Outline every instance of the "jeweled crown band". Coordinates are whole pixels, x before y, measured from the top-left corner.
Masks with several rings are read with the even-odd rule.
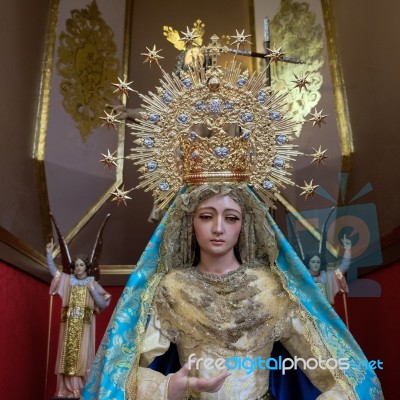
[[[202,184],[220,182],[229,183],[234,182],[238,183],[243,182],[248,183],[250,178],[250,173],[244,173],[240,172],[236,173],[231,171],[223,171],[219,172],[202,172],[184,175],[183,179],[185,183],[190,184],[198,185]]]

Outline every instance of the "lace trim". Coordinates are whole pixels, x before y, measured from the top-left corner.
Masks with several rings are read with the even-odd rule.
[[[71,274],[70,277],[70,285],[73,286],[87,286],[90,282],[94,281],[94,277],[92,276],[87,276],[87,277],[83,279],[79,279],[73,274]]]
[[[241,274],[249,267],[242,263],[237,269],[229,271],[221,275],[214,274],[200,271],[197,267],[192,267],[194,266],[189,267],[189,273],[193,276],[201,280],[211,283],[215,283],[228,282],[233,280],[237,278],[239,274]]]

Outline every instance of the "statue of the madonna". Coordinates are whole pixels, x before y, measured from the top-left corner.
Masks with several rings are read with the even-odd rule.
[[[325,298],[268,213],[268,207],[273,206],[274,194],[290,182],[289,163],[298,153],[291,143],[295,125],[287,116],[285,109],[285,94],[273,93],[265,81],[265,72],[250,74],[235,61],[222,68],[216,62],[222,48],[214,35],[210,45],[201,49],[211,60],[209,67],[196,65],[177,76],[162,71],[163,77],[157,93],[144,96],[141,117],[131,125],[138,146],[129,157],[141,165],[144,179],[140,186],[153,191],[159,207],[164,209],[173,201],[137,265],[121,297],[92,367],[91,376],[83,393],[84,400],[101,399],[205,399],[248,400],[281,398],[280,389],[270,385],[270,370],[275,369],[271,353],[274,343],[280,341],[293,358],[281,365],[281,369],[298,366],[318,391],[314,398],[345,400],[383,399],[378,379],[373,371],[352,366],[366,360],[360,348]],[[180,366],[174,373],[161,373],[149,367],[160,356],[167,353],[172,346],[176,346]],[[199,125],[205,127],[210,134],[205,136],[197,134]],[[311,195],[315,188],[310,184],[302,189]],[[246,36],[238,33],[237,42],[242,44]],[[232,135],[226,131],[233,126],[238,134]],[[148,57],[156,57],[157,53],[149,52]],[[125,192],[119,190],[118,195],[123,198]]]

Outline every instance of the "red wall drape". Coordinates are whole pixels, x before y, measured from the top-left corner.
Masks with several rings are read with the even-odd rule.
[[[347,297],[347,303],[350,331],[353,335],[369,360],[379,360],[383,362],[383,369],[374,369],[381,383],[385,400],[399,400],[398,385],[398,361],[400,354],[398,347],[398,339],[400,335],[400,330],[398,321],[400,302],[400,289],[398,285],[400,281],[400,261],[387,266],[379,268],[364,277],[375,281],[381,285],[381,297]],[[335,309],[344,321],[344,311],[343,302],[339,294],[335,300]]]
[[[35,400],[48,399],[54,394],[56,383],[54,371],[60,314],[60,301],[56,296],[53,300],[52,324],[48,370],[47,389],[45,390],[47,347],[50,296],[48,294],[48,285],[19,270],[0,261],[0,315],[1,319],[0,340],[0,388],[1,398],[8,399]],[[400,261],[369,274],[367,279],[373,279],[381,285],[382,293],[380,297],[371,298],[365,297],[358,298],[348,297],[347,301],[350,325],[350,329],[369,360],[382,360],[384,370],[376,370],[381,382],[386,400],[394,400],[398,399],[397,380],[397,359],[400,355],[397,344],[399,333],[397,320],[400,303],[400,290],[398,286],[400,275]],[[104,287],[112,296],[111,306],[97,317],[97,345],[100,342],[112,313],[122,291],[123,287]],[[336,300],[336,309],[340,315],[344,316],[342,300],[339,295]]]
[[[0,397],[6,399],[29,399],[36,400],[44,398],[46,363],[46,352],[48,317],[48,302],[47,285],[31,276],[0,262],[0,314],[1,318],[0,341],[0,358],[1,362],[0,373]]]
[[[47,380],[46,385],[46,372],[49,314],[50,306],[49,285],[38,280],[20,270],[0,261],[0,316],[1,320],[0,339],[0,399],[29,400],[44,400],[49,399],[54,395],[56,387],[56,377],[54,370],[57,348],[60,315],[61,301],[57,296],[53,297],[49,358]],[[122,287],[104,287],[112,296],[111,305],[99,315],[96,320],[97,327],[96,344],[99,344],[107,326],[112,313],[123,289]]]

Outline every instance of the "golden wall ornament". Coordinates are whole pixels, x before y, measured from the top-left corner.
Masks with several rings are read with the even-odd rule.
[[[101,125],[100,117],[103,113],[104,102],[111,102],[115,97],[111,84],[117,80],[120,67],[116,54],[117,47],[114,41],[114,33],[102,17],[95,0],[93,0],[86,8],[71,10],[71,17],[66,22],[65,30],[59,35],[58,60],[56,65],[58,74],[62,77],[60,91],[63,97],[63,107],[73,118],[84,142],[93,130]]]
[[[276,64],[275,68],[272,69],[272,83],[276,91],[289,86],[293,81],[293,75],[306,77],[304,84],[304,90],[294,91],[291,92],[288,99],[288,107],[293,117],[297,121],[302,121],[306,115],[310,113],[313,108],[316,107],[321,98],[320,90],[323,83],[322,69],[324,65],[324,53],[323,28],[316,21],[315,13],[312,12],[308,3],[304,2],[298,2],[291,0],[282,0],[280,8],[278,12],[271,21],[270,25],[271,31],[271,36],[279,38],[279,43],[283,51],[295,58],[302,60],[303,64],[290,65],[283,63]],[[300,134],[301,125],[299,125],[297,135]]]
[[[60,224],[65,234],[66,243],[70,243],[110,197],[110,189],[122,183],[123,162],[118,161],[114,172],[110,174],[97,169],[98,162],[97,155],[103,147],[102,142],[110,143],[107,128],[101,127],[104,103],[114,101],[117,96],[111,82],[115,82],[118,76],[127,76],[130,40],[132,9],[132,0],[96,0],[77,0],[73,2],[66,0],[51,0],[42,69],[33,155],[36,162],[38,188],[41,198],[43,221],[47,238],[53,235],[49,214],[50,210],[58,215],[68,214],[68,218],[60,218]],[[102,83],[98,85],[98,92],[93,94],[90,105],[95,103],[97,116],[93,117],[93,124],[99,127],[88,128],[85,142],[78,122],[62,104],[63,99],[59,84],[76,85],[70,96],[76,96],[74,102],[67,103],[80,108],[82,93],[77,93],[80,87],[74,69],[76,59],[73,52],[84,46],[88,47],[86,43],[98,44],[98,52],[105,61],[102,77]],[[124,153],[125,128],[120,126],[116,137],[110,141],[116,150],[115,155],[120,156]],[[80,171],[78,180],[66,175],[66,170]],[[101,185],[95,185],[90,177],[94,175],[103,177]],[[90,202],[80,202],[81,197],[90,198]],[[87,42],[83,40],[82,32],[87,32]],[[60,72],[60,67],[69,75],[63,76]],[[73,207],[74,211],[69,213],[67,205]],[[101,95],[101,106],[97,105]],[[73,199],[66,201],[70,194]],[[92,121],[87,121],[86,128]],[[78,43],[74,47],[73,40]]]

